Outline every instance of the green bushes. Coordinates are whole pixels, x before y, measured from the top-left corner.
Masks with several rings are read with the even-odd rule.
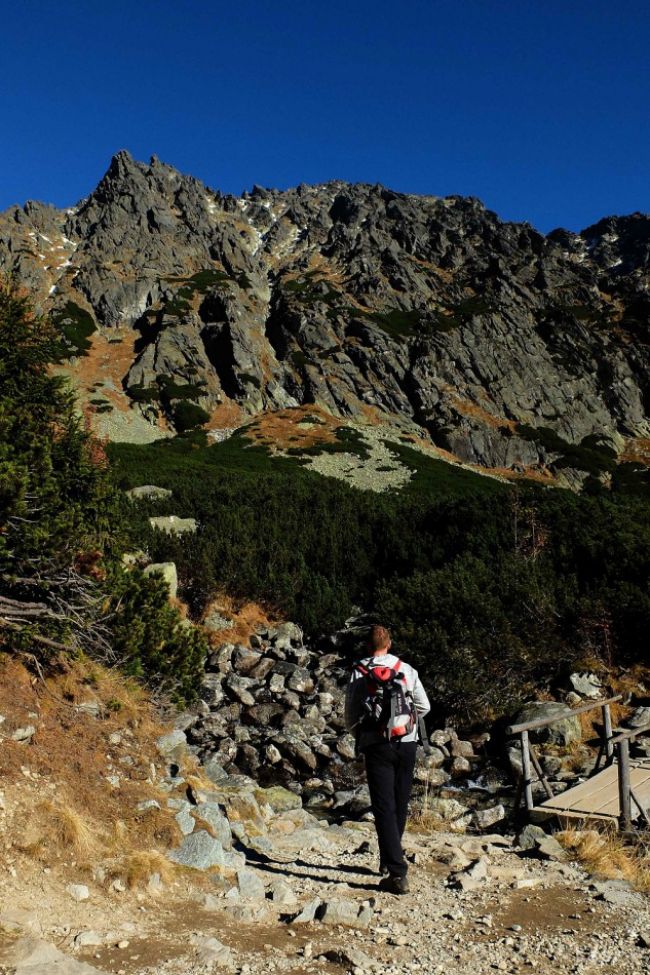
[[[176,428],[180,432],[184,432],[204,424],[210,419],[210,414],[197,404],[186,399],[182,399],[171,406],[171,415]]]
[[[93,654],[106,662],[122,662],[132,672],[183,700],[192,696],[198,687],[205,644],[195,630],[186,628],[177,611],[170,606],[164,584],[123,569],[120,558],[128,539],[125,502],[112,481],[103,449],[86,434],[77,413],[74,400],[63,379],[50,374],[49,365],[61,357],[61,343],[52,325],[34,316],[27,301],[10,286],[0,285],[0,645],[5,650],[43,647],[43,638]]]
[[[53,324],[59,331],[63,357],[86,355],[90,348],[91,344],[89,340],[91,336],[97,329],[96,324],[90,313],[69,300],[62,310],[55,311],[51,316]]]
[[[498,714],[534,687],[545,687],[581,660],[628,664],[644,659],[646,635],[650,622],[650,506],[640,498],[623,496],[579,496],[567,491],[532,488],[517,489],[430,458],[404,446],[400,459],[416,469],[415,479],[404,490],[381,495],[360,491],[305,469],[291,458],[273,458],[263,447],[249,446],[241,434],[213,447],[180,438],[150,445],[110,445],[109,452],[124,486],[150,482],[173,489],[175,499],[137,508],[137,534],[156,560],[174,559],[185,582],[184,594],[197,611],[220,586],[235,596],[259,599],[302,624],[313,635],[337,628],[356,606],[375,612],[394,629],[397,650],[418,664],[441,716]],[[151,531],[147,517],[152,511],[198,517],[203,529],[192,538],[176,539]]]

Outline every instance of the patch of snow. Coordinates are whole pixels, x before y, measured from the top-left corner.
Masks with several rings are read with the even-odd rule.
[[[619,235],[615,233],[607,233],[602,235],[602,240],[608,243],[616,243],[619,239]]]
[[[64,235],[63,234],[62,239],[63,241],[66,246],[69,246],[75,249],[78,247],[78,243],[76,243],[71,240]]]
[[[79,211],[75,208],[69,208],[64,212],[69,215],[75,215]]]
[[[265,239],[264,235],[255,227],[251,227],[252,233],[255,239],[256,237],[256,242],[251,251],[252,255],[256,255],[264,245]]]
[[[44,234],[40,232],[39,233],[39,237],[49,243],[51,243],[51,241],[49,237],[48,237]]]
[[[45,259],[45,255],[39,253],[38,256],[41,260],[43,260]]]
[[[57,286],[56,285],[52,285],[49,290],[48,295],[52,295],[56,292],[57,288]]]
[[[36,236],[36,234],[34,231],[30,231],[28,235],[33,238],[37,237]]]
[[[209,197],[205,196],[205,201],[208,211],[212,214],[217,213],[218,208],[214,202]]]
[[[611,269],[621,265],[623,262],[621,258],[620,258],[611,263],[607,266]]]

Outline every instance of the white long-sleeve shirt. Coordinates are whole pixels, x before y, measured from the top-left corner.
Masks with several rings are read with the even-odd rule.
[[[386,740],[377,731],[359,724],[365,713],[364,706],[367,694],[365,678],[358,670],[354,668],[347,688],[345,704],[345,721],[348,731],[355,734],[359,731],[358,746],[361,751],[366,746]],[[408,664],[402,661],[400,670],[404,675],[406,688],[412,696],[419,719],[430,711],[430,702],[416,670]],[[377,666],[394,668],[399,658],[389,653],[365,658],[358,662],[369,670]],[[401,741],[418,741],[419,733],[417,724],[413,731],[402,737]]]

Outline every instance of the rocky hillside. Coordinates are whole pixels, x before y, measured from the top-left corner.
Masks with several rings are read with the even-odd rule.
[[[33,201],[0,214],[0,268],[16,272],[63,331],[72,358],[69,365],[99,431],[114,439],[144,441],[203,424],[211,431],[228,430],[261,413],[314,403],[338,418],[386,423],[426,439],[461,460],[503,470],[545,471],[549,466],[607,480],[617,459],[645,465],[650,457],[649,384],[650,216],[608,217],[577,235],[560,229],[544,237],[527,224],[504,223],[474,198],[407,196],[376,186],[338,182],[279,191],[256,188],[239,198],[222,194],[154,159],[146,166],[120,151],[96,189],[76,206],[64,211]]]

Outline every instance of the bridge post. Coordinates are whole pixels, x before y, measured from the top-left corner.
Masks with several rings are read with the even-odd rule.
[[[620,811],[619,824],[621,830],[629,830],[631,826],[631,788],[629,754],[629,742],[628,738],[622,738],[617,742],[618,752],[618,770],[619,804]]]
[[[612,731],[611,713],[609,704],[605,704],[602,708],[602,714],[605,743],[605,752],[607,760],[611,760],[613,756]]]
[[[529,745],[529,736],[527,730],[521,730],[521,741],[522,763],[524,791],[526,810],[531,811],[534,805],[533,801],[532,784],[532,772]]]

